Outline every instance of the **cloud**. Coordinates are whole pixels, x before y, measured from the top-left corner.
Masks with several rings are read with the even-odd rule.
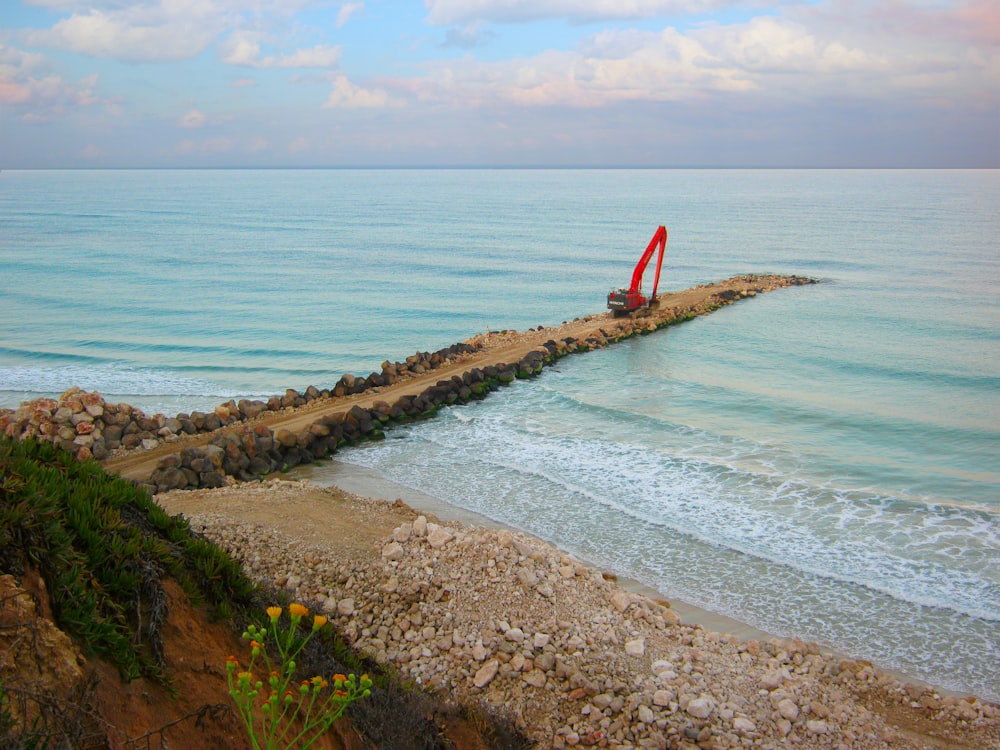
[[[34,123],[47,122],[101,102],[95,91],[98,84],[98,75],[94,74],[81,78],[74,83],[52,72],[48,60],[42,55],[27,52],[0,44],[0,104],[20,111],[23,121]]]
[[[364,10],[365,6],[364,2],[350,2],[342,4],[337,17],[336,26],[339,29],[343,27],[353,15]]]
[[[828,27],[862,33],[866,30],[878,29],[889,38],[898,41],[908,38],[934,39],[936,44],[952,42],[964,45],[1000,45],[1000,6],[993,0],[953,0],[937,3],[908,3],[897,0],[835,0],[820,4],[797,7],[789,10],[789,16]]]
[[[178,124],[180,127],[188,129],[195,129],[203,127],[207,119],[205,115],[196,109],[192,109],[178,120]]]
[[[294,154],[308,151],[310,147],[308,139],[304,137],[300,136],[289,143],[288,148],[289,153]]]
[[[533,107],[542,106],[599,107],[625,101],[675,101],[721,91],[744,91],[755,87],[753,79],[737,66],[727,64],[697,40],[683,35],[671,28],[659,33],[639,32],[606,32],[593,37],[578,51],[564,52],[550,51],[522,60],[482,63],[468,57],[454,63],[440,63],[430,67],[427,77],[402,81],[398,83],[420,100],[484,106],[504,102]]]
[[[832,97],[883,102],[890,93],[903,102],[914,98],[955,100],[963,90],[984,92],[978,99],[997,102],[995,81],[1000,79],[1000,54],[987,48],[967,48],[954,39],[900,38],[891,29],[872,31],[860,17],[851,25],[812,15],[808,9],[795,20],[769,15],[730,25],[705,24],[683,31],[668,27],[659,32],[613,28],[588,36],[572,51],[551,50],[520,59],[481,62],[470,54],[458,61],[436,61],[426,65],[424,76],[396,79],[386,86],[425,102],[458,108],[496,106],[506,103],[532,107],[611,107],[626,102],[700,101],[713,97],[755,94],[758,100],[829,102]]]
[[[23,105],[31,101],[32,97],[32,90],[31,83],[27,81],[16,81],[5,75],[0,74],[0,104],[8,106]]]
[[[80,158],[88,160],[102,158],[107,154],[102,149],[93,144],[87,144],[79,153]]]
[[[318,45],[310,48],[301,49],[286,55],[272,55],[262,56],[261,45],[253,35],[245,34],[233,34],[220,47],[221,60],[227,64],[255,68],[316,68],[325,69],[334,68],[339,65],[343,49],[339,46]]]
[[[855,70],[875,71],[886,66],[888,62],[883,56],[869,53],[857,47],[850,47],[839,41],[821,41],[805,27],[796,23],[771,17],[757,17],[747,23],[723,28],[709,27],[691,34],[721,59],[750,73],[833,73]]]
[[[26,36],[31,45],[69,50],[93,57],[115,59],[126,62],[166,62],[193,59],[217,42],[226,32],[233,32],[221,45],[224,62],[262,68],[288,68],[299,67],[332,68],[340,62],[341,49],[321,44],[284,55],[261,56],[259,42],[263,32],[253,30],[282,28],[309,0],[258,0],[250,7],[240,0],[146,0],[138,2],[125,2],[121,0],[93,0],[85,10],[76,11],[77,2],[50,0],[49,5],[58,10],[73,12],[47,29],[28,32]]]
[[[155,5],[141,4],[113,7],[109,11],[93,8],[58,21],[51,29],[31,32],[27,37],[32,45],[69,50],[97,58],[110,58],[130,62],[176,61],[195,57],[210,45],[225,26],[227,14],[210,2],[165,2]]]
[[[225,137],[212,137],[200,140],[185,140],[178,144],[175,152],[179,155],[212,155],[230,152],[236,148],[236,144],[233,139]]]
[[[471,49],[484,46],[497,37],[496,33],[490,30],[484,29],[482,22],[474,22],[458,28],[449,29],[446,33],[446,37],[442,47],[454,47],[462,49]]]
[[[391,98],[384,89],[365,89],[357,86],[349,81],[345,75],[337,75],[332,80],[333,90],[322,108],[329,109],[392,108],[402,106],[402,101]]]
[[[268,139],[262,136],[258,136],[251,139],[246,145],[244,150],[249,153],[257,153],[265,151],[270,148],[270,143]]]
[[[480,21],[511,23],[559,18],[574,22],[585,22],[605,20],[631,20],[670,16],[699,14],[709,10],[733,6],[747,6],[739,0],[424,0],[428,11],[428,22],[434,25],[449,25]]]

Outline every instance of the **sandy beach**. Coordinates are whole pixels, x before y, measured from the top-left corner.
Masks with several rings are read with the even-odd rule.
[[[216,489],[163,493],[156,498],[170,513],[184,513],[197,529],[228,549],[260,581],[278,586],[324,609],[356,648],[428,688],[502,711],[524,729],[537,747],[588,746],[686,748],[771,747],[906,748],[1000,748],[1000,707],[902,681],[869,663],[826,652],[817,645],[729,628],[733,622],[657,599],[538,540],[476,519],[448,520],[446,507],[416,510],[402,500],[379,500],[305,482],[280,479]],[[365,482],[356,476],[344,484]]]

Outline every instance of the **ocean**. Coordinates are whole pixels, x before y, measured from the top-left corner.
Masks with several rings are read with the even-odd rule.
[[[333,385],[345,371],[362,376],[418,351],[433,351],[482,332],[550,325],[604,310],[607,291],[624,283],[659,223],[670,231],[660,290],[677,290],[743,273],[789,273],[816,277],[820,284],[777,291],[684,324],[561,362],[480,402],[446,409],[435,419],[390,430],[386,440],[345,450],[309,475],[317,482],[336,482],[339,462],[541,538],[656,591],[781,635],[802,638],[957,692],[1000,702],[1000,178],[998,170],[469,170],[262,170],[2,171],[0,184],[0,407],[79,386],[155,414],[208,409],[224,401]]]

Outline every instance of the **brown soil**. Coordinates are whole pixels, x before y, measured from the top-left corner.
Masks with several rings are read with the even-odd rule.
[[[95,709],[110,729],[111,747],[190,748],[213,748],[239,750],[250,747],[246,734],[229,701],[225,665],[226,656],[245,653],[246,644],[233,633],[228,623],[213,623],[200,611],[194,608],[177,585],[168,581],[167,588],[170,604],[170,614],[163,632],[166,658],[172,690],[146,679],[124,683],[114,668],[103,662],[91,662],[100,679],[96,694]],[[364,744],[348,723],[342,719],[335,725],[334,731],[312,746],[326,750],[362,748]]]
[[[29,571],[17,585],[12,576],[0,576],[0,682],[12,712],[20,727],[29,727],[41,711],[50,719],[40,725],[56,731],[52,747],[71,747],[77,750],[165,750],[172,748],[207,750],[251,750],[246,732],[229,699],[225,666],[227,656],[246,654],[246,644],[227,622],[213,622],[204,610],[194,606],[176,583],[165,580],[170,612],[162,630],[168,686],[146,678],[124,681],[115,667],[86,653],[54,626],[45,588],[38,575]],[[443,742],[457,750],[484,750],[488,745],[476,724],[459,717],[451,706],[435,717]],[[333,529],[340,529],[339,535],[325,534],[342,548],[365,555],[365,541],[381,534],[380,524],[368,525],[366,515],[347,511]],[[359,750],[372,747],[345,718],[341,719],[311,746],[320,750]],[[302,518],[270,511],[259,518],[294,533],[303,531]],[[317,514],[331,507],[320,494],[305,493],[295,505],[312,506]],[[203,505],[236,514],[240,496],[232,496],[219,505]],[[412,519],[412,513],[395,508],[386,519],[402,513]]]

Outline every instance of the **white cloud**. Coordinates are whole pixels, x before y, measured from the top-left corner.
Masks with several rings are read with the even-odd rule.
[[[80,152],[80,157],[87,160],[100,158],[106,155],[102,149],[93,144],[87,144]]]
[[[254,34],[233,34],[220,47],[221,60],[227,64],[255,68],[315,68],[326,69],[338,67],[342,54],[342,48],[338,46],[317,45],[311,48],[301,49],[285,55],[272,55],[262,56],[261,44]]]
[[[432,67],[428,77],[406,81],[401,84],[421,100],[472,104],[478,106],[498,102],[510,102],[527,106],[597,107],[623,101],[669,101],[702,96],[708,92],[749,90],[755,86],[753,80],[737,66],[724,64],[720,58],[695,39],[682,35],[671,28],[659,33],[629,32],[619,39],[619,32],[606,32],[591,39],[582,52],[547,52],[522,60],[482,63],[468,57],[456,63],[443,63]]]
[[[178,120],[178,125],[183,128],[192,129],[202,128],[205,124],[207,119],[204,114],[196,109],[192,109]]]
[[[484,106],[506,102],[526,106],[604,107],[631,101],[699,101],[722,94],[757,92],[762,98],[820,102],[832,97],[884,102],[890,92],[910,102],[914,96],[951,100],[964,91],[995,92],[979,99],[997,102],[995,81],[1000,79],[1000,52],[983,47],[969,49],[956,40],[896,39],[890,28],[876,33],[865,25],[866,18],[834,24],[803,11],[799,21],[764,15],[739,24],[698,26],[683,32],[669,27],[660,32],[608,29],[581,41],[576,51],[547,51],[518,60],[480,61],[470,54],[458,61],[433,62],[425,66],[426,75],[387,82],[385,86],[410,94],[419,100],[461,108]]]
[[[345,75],[337,75],[332,80],[333,89],[323,107],[327,109],[347,109],[401,107],[403,102],[393,99],[384,89],[364,89],[350,82]]]
[[[343,27],[353,15],[364,10],[365,6],[364,2],[349,2],[343,4],[339,10],[336,23],[336,27],[339,29]]]
[[[887,61],[881,56],[868,53],[856,47],[851,48],[838,41],[822,42],[803,25],[772,17],[758,17],[745,24],[720,28],[712,27],[692,32],[692,36],[714,50],[715,54],[749,72],[776,73],[831,73],[856,69],[872,71],[884,66]]]
[[[309,150],[310,146],[308,139],[304,137],[300,136],[291,141],[288,146],[288,151],[293,154],[300,153]]]
[[[224,27],[226,14],[211,3],[179,0],[172,2],[165,0],[162,4],[115,7],[108,11],[92,8],[59,21],[50,29],[32,32],[27,36],[32,44],[70,50],[96,58],[111,58],[129,62],[171,61],[193,58],[209,46]]]

